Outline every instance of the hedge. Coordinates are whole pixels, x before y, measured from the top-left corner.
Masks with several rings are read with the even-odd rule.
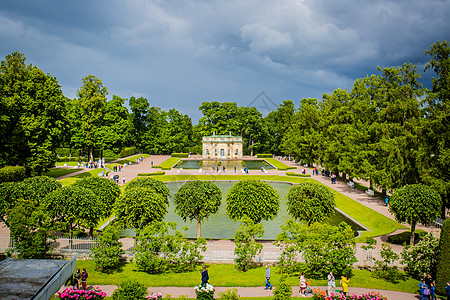
[[[126,157],[136,154],[136,147],[128,147],[124,149],[119,153],[120,158]]]
[[[0,169],[0,183],[5,182],[14,182],[23,181],[26,177],[26,172],[25,167],[21,166],[7,166]]]
[[[189,153],[173,153],[172,152],[171,157],[183,158],[187,158],[189,157]]]
[[[257,154],[256,157],[259,158],[273,158],[273,155],[271,154]]]
[[[161,175],[165,175],[165,171],[155,171],[157,172],[149,173],[138,173],[137,176],[150,176]]]
[[[290,172],[286,172],[287,177],[288,176],[292,176],[305,177],[311,177],[311,175],[309,174],[305,174]]]
[[[439,250],[440,254],[439,254],[437,263],[436,280],[436,288],[438,293],[444,295],[445,293],[446,283],[450,281],[450,271],[449,273],[450,267],[450,219],[446,219],[443,224],[441,231],[440,238]]]

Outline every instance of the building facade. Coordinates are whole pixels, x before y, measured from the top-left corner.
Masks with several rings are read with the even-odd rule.
[[[205,159],[243,159],[243,141],[241,136],[234,136],[230,135],[220,135],[204,136],[202,139],[202,157]]]

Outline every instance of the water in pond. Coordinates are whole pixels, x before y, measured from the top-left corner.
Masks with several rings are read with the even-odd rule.
[[[217,168],[219,160],[182,160],[173,168],[193,169],[197,169],[201,168],[205,169],[212,169],[212,167]],[[266,169],[274,169],[274,167],[263,160],[244,160],[246,167],[250,170],[259,170],[263,167]],[[220,167],[225,166],[226,170],[234,170],[234,166],[238,170],[242,169],[242,160],[223,160]]]
[[[223,181],[214,183],[221,189],[223,197],[222,204],[217,215],[211,216],[201,227],[203,237],[211,239],[228,239],[232,238],[234,234],[240,226],[240,222],[235,222],[227,217],[225,207],[226,207],[225,198],[229,190],[236,182]],[[278,192],[280,196],[280,209],[276,218],[271,221],[263,221],[262,223],[265,231],[264,236],[260,239],[269,240],[274,240],[280,231],[280,226],[286,220],[291,218],[287,211],[287,207],[286,196],[289,190],[292,185],[285,183],[270,183]],[[178,226],[178,230],[186,225],[189,229],[187,233],[187,237],[192,238],[196,237],[197,224],[195,220],[184,222],[174,211],[173,196],[183,183],[168,183],[167,186],[169,188],[171,197],[165,221],[177,222]],[[343,221],[347,223],[352,227],[353,231],[362,230],[359,226],[344,216],[337,212],[329,222],[331,225],[337,225]],[[133,229],[121,230],[121,236],[136,236]]]

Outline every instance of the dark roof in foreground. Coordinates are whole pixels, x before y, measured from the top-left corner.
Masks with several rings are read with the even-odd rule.
[[[62,260],[38,259],[22,259],[18,260],[9,258],[0,262],[0,300],[7,300],[30,299],[36,295],[46,284],[68,261]]]

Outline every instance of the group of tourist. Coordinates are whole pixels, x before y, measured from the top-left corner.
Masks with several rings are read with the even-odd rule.
[[[419,289],[421,297],[421,300],[436,300],[435,289],[435,283],[431,275],[432,274],[428,274],[424,273],[421,281],[419,284]],[[447,287],[448,289],[448,284]]]
[[[88,276],[88,275],[87,271],[83,268],[81,272],[80,269],[77,269],[75,273],[69,278],[68,282],[66,282],[66,285],[70,285],[77,289],[80,289],[80,282],[81,284],[81,288],[84,290],[86,290],[86,283]]]

